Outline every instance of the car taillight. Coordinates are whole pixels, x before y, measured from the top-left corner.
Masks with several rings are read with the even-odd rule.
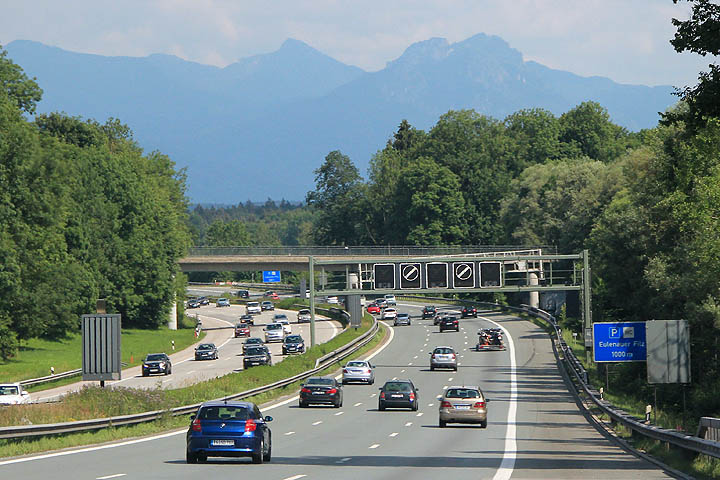
[[[364,369],[363,372],[367,374],[371,373],[371,370],[369,369]]]
[[[192,430],[195,431],[200,432],[201,430],[201,423],[199,418],[197,418],[193,420],[192,425]]]
[[[348,373],[348,371],[345,367],[343,370],[343,373]]]
[[[415,394],[411,392],[409,395],[409,398],[411,401],[415,399]]]
[[[256,422],[252,419],[247,419],[249,420],[246,420],[245,428],[245,432],[252,432],[256,430],[257,426]]]
[[[380,395],[381,396],[378,398],[383,399],[385,398],[385,392],[381,392]]]
[[[477,402],[474,404],[474,408],[484,408],[485,406],[485,402]]]
[[[452,404],[450,402],[446,401],[442,401],[441,404],[441,408],[452,408]]]
[[[327,391],[328,394],[333,394],[337,393],[337,389],[336,388],[332,388]]]
[[[452,356],[453,359],[456,359],[456,354],[453,353]]]
[[[311,390],[308,388],[302,388],[301,391],[303,393],[311,393]]]

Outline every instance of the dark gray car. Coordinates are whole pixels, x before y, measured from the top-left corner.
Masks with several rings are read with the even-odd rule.
[[[195,350],[195,360],[215,360],[219,358],[219,353],[217,347],[212,343],[206,343],[198,346]]]

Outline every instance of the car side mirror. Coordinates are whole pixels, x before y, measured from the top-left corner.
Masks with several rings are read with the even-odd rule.
[[[491,402],[490,401],[490,399],[486,398],[485,401],[487,403]]]
[[[191,413],[190,418],[191,421],[195,419],[196,418],[196,414],[192,414]]]
[[[21,393],[22,396],[27,396],[30,394],[26,391],[24,389]]]
[[[269,422],[273,421],[273,417],[271,416],[265,416],[264,419],[265,422]]]
[[[382,388],[381,386],[380,388],[377,389],[381,391],[382,389]]]

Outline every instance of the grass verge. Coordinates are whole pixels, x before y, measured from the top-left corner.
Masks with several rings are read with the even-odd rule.
[[[56,406],[66,404],[76,417],[97,418],[96,411],[112,412],[108,416],[124,414],[117,412],[145,411],[201,402],[269,383],[301,372],[313,367],[316,358],[347,343],[367,329],[372,321],[365,319],[363,328],[356,331],[349,329],[330,341],[309,350],[307,354],[287,359],[281,364],[282,368],[270,367],[255,367],[244,372],[231,374],[186,388],[170,391],[161,390],[143,391],[132,389],[115,389],[103,391],[94,386]],[[189,421],[187,417],[173,417],[169,415],[160,420],[135,426],[107,428],[96,431],[18,440],[0,440],[0,458],[31,454],[60,449],[101,443],[153,434],[187,426]],[[292,385],[246,399],[260,404],[298,392],[300,381]],[[380,324],[381,330],[367,345],[347,359],[359,357],[377,346],[387,334],[387,329]],[[41,413],[48,416],[36,418],[50,418],[62,411],[61,415],[67,415],[64,407],[55,413],[49,410]],[[336,371],[341,365],[337,363],[327,367],[322,374]],[[29,418],[15,418],[16,424],[29,423]],[[2,415],[14,409],[3,409]],[[0,419],[2,424],[11,419]],[[32,423],[48,423],[43,420]],[[135,409],[136,402],[141,405]]]

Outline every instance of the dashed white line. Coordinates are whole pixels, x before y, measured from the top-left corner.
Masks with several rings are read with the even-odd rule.
[[[368,447],[370,449],[375,449],[379,447],[381,445],[379,444],[374,444]]]
[[[314,426],[324,423],[323,422],[323,421],[317,421],[311,424],[313,425]]]
[[[435,403],[430,403],[429,402],[428,407],[432,407],[434,404]]]
[[[408,427],[412,425],[414,423],[410,422],[407,422],[405,425],[405,427]]]
[[[410,362],[409,361],[408,366],[412,366],[413,364],[414,363]]]
[[[419,417],[423,416],[423,412],[420,412],[415,416]]]
[[[376,396],[376,394],[374,393],[370,395],[371,398]]]
[[[292,431],[288,431],[290,432],[287,432],[283,435],[290,436],[288,435],[292,435],[296,432]]]
[[[413,357],[413,359],[417,359],[419,357],[417,355]]]
[[[443,391],[444,390],[448,389],[448,385],[444,385],[443,387]]]
[[[195,372],[196,371],[193,370],[189,371],[186,373],[188,375]]]
[[[353,458],[351,457],[345,457],[335,462],[335,463],[340,464],[345,463],[351,460]]]
[[[394,432],[390,434],[389,437],[395,437],[399,434],[398,432]]]
[[[308,475],[301,474],[300,475],[290,476],[292,477],[287,477],[284,479],[282,480],[298,480],[298,479],[306,477]]]
[[[426,347],[428,344],[426,343],[422,346]]]
[[[403,373],[407,370],[404,369],[402,369],[400,373]]]
[[[96,480],[105,480],[124,476],[128,475],[124,473],[120,473],[118,474],[108,475],[106,476],[96,477]]]
[[[345,412],[341,411],[336,413],[333,415],[338,416],[344,414],[344,413]]]
[[[362,404],[362,402],[359,402],[353,405],[356,407],[361,406]]]
[[[452,381],[454,377],[450,377],[449,376],[448,381]]]

